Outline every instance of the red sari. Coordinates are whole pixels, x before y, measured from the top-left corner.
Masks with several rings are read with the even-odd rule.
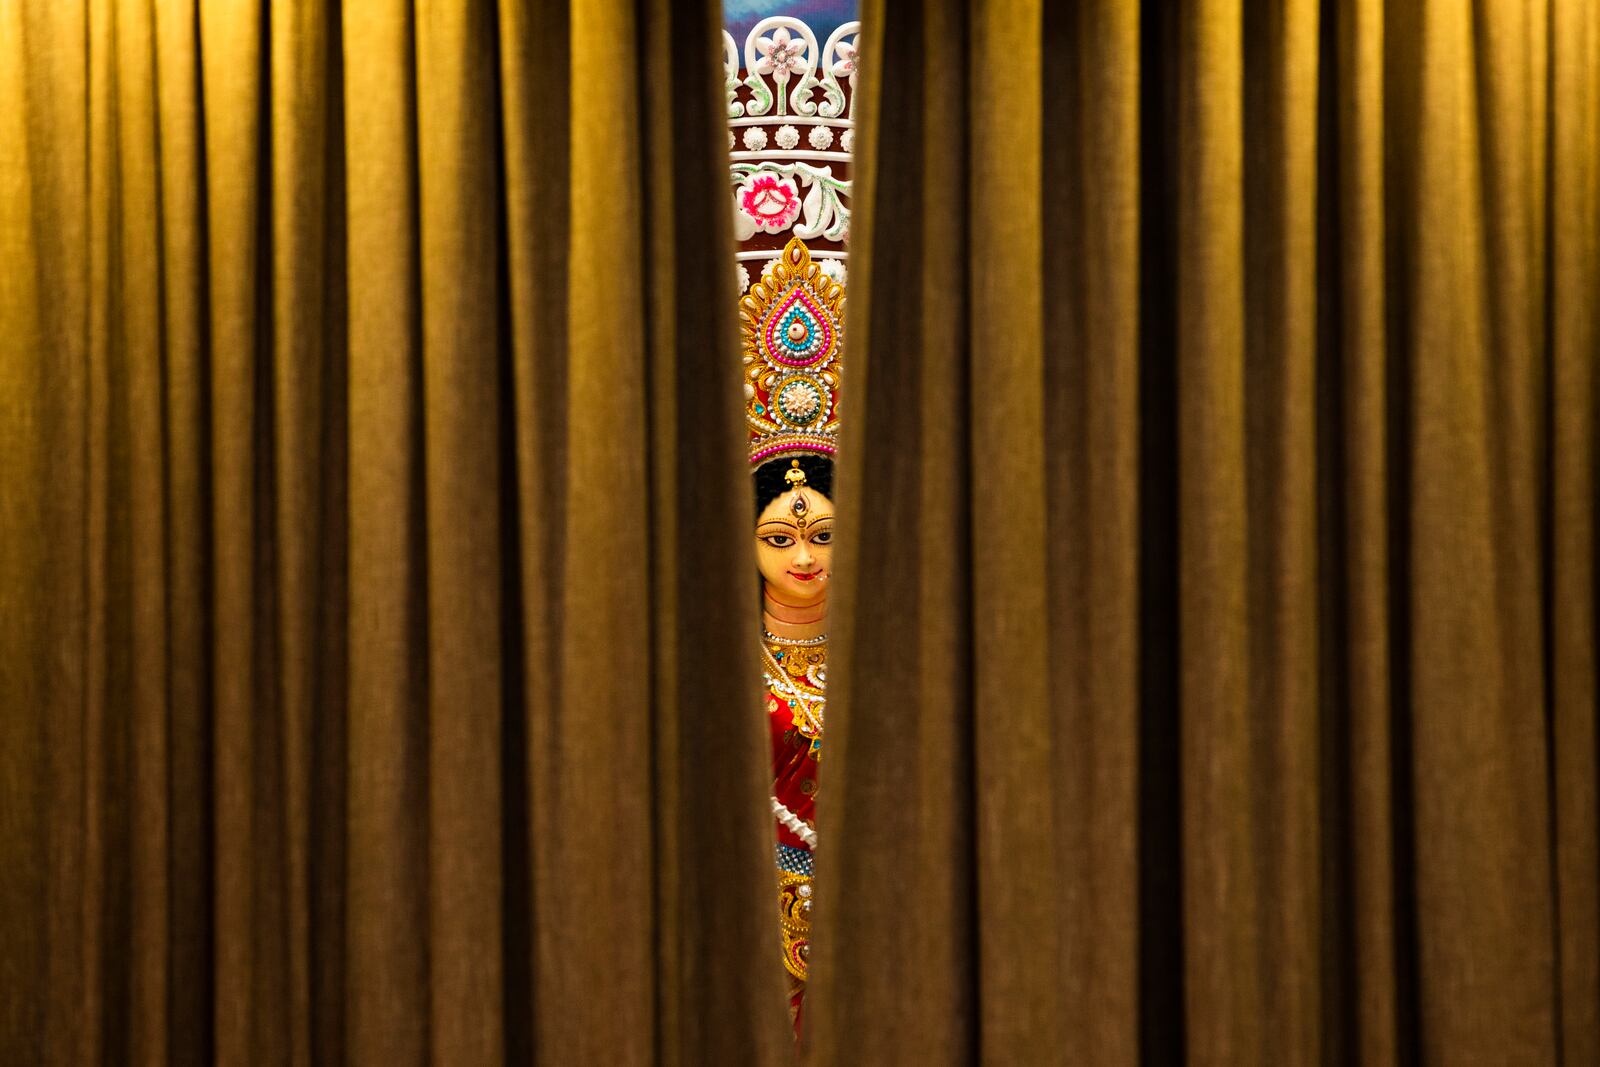
[[[814,810],[822,732],[826,661],[826,639],[807,642],[775,638],[768,633],[763,641],[763,662],[766,685],[765,705],[772,744],[773,775],[772,802],[777,834],[776,859],[783,961],[789,980],[790,1009],[797,1037],[800,1032],[800,1015],[808,974],[809,934],[812,905],[813,854],[816,846]]]

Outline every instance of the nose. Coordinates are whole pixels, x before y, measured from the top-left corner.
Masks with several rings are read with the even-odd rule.
[[[810,565],[814,560],[805,541],[801,541],[798,546],[794,561],[795,567],[802,570]]]

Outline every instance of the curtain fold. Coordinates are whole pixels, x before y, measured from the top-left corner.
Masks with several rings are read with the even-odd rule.
[[[1594,573],[1598,14],[1584,3],[1186,0],[1180,4],[872,3],[861,14],[869,35],[852,286],[852,412],[844,445],[831,782],[814,1001],[815,1049],[820,1062],[1552,1063],[1593,1060],[1598,1041]]]
[[[715,3],[175,3],[8,4],[0,12],[0,84],[9,103],[0,122],[0,419],[3,718],[0,1060],[21,1063],[773,1063],[791,1042],[771,950],[770,842],[753,656],[754,588],[748,558]]]

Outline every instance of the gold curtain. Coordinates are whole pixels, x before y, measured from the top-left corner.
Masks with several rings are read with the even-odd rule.
[[[1596,358],[1600,351],[1600,7],[1580,0],[1183,0],[1179,3],[870,0],[853,254],[851,406],[843,457],[825,860],[811,1013],[821,1063],[1589,1063],[1600,1062],[1595,656]]]
[[[749,489],[742,471],[716,5],[598,0],[556,4],[382,0],[188,3],[44,0],[0,6],[0,615],[0,1058],[7,1063],[774,1063],[790,1042],[775,951],[762,730],[756,707],[754,577],[746,563]]]

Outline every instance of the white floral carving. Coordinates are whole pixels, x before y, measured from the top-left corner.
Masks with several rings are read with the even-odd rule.
[[[736,99],[737,90],[740,83],[739,76],[739,56],[737,44],[725,28],[722,33],[724,52],[724,64],[725,80],[724,89],[726,112],[729,118],[741,117],[744,113],[744,105]]]
[[[756,228],[766,233],[780,233],[790,228],[801,214],[802,202],[795,180],[792,176],[780,174],[776,170],[763,168],[750,171],[735,191],[738,203],[744,214],[754,221]]]
[[[835,174],[835,169],[854,149],[853,90],[861,59],[858,45],[859,21],[838,26],[822,46],[806,22],[789,16],[771,16],[760,20],[743,40],[743,67],[733,37],[724,35],[725,88],[732,129],[729,134],[734,238],[743,246],[734,276],[741,294],[749,293],[752,276],[770,281],[782,259],[779,252],[748,248],[761,235],[791,235],[807,240],[835,241],[835,251],[816,250],[814,261],[823,277],[843,287],[846,282],[852,182]],[[787,399],[793,414],[802,415],[808,399],[792,389]],[[752,383],[745,383],[747,398],[754,395]],[[774,389],[779,381],[774,377],[763,386]]]
[[[800,68],[808,45],[804,40],[792,38],[788,28],[780,26],[771,36],[757,38],[756,47],[762,56],[754,68],[755,73],[773,75],[781,81],[787,81],[789,75]]]
[[[843,79],[853,84],[859,69],[859,22],[851,22],[840,26],[829,37],[821,52],[823,78],[817,83],[823,91],[824,99],[814,112],[825,118],[848,117],[853,105],[853,96],[848,100],[838,82]]]
[[[776,15],[761,19],[750,31],[744,43],[744,80],[739,82],[738,53],[730,35],[724,38],[725,91],[729,118],[795,115],[828,119],[850,118],[853,102],[840,82],[853,84],[860,69],[859,20],[839,25],[820,48],[811,27],[797,17]],[[736,94],[741,84],[751,91],[748,100],[739,101]]]
[[[770,16],[759,21],[752,29],[745,45],[745,57],[748,74],[743,83],[752,93],[742,112],[749,117],[764,116],[775,112],[779,117],[788,115],[792,106],[797,113],[808,116],[815,113],[815,104],[807,108],[812,88],[818,84],[815,73],[819,50],[815,36],[803,21],[789,16]]]
[[[834,46],[834,54],[838,59],[828,68],[828,72],[837,78],[845,78],[854,76],[857,72],[857,55],[858,51],[857,40],[838,41]]]
[[[733,163],[730,175],[737,191],[736,198],[744,213],[761,219],[757,224],[764,232],[779,233],[793,225],[794,235],[806,239],[845,240],[849,227],[850,211],[845,202],[851,191],[851,181],[834,176],[831,166],[819,167],[797,161],[793,162]],[[799,196],[799,204],[791,205],[786,198],[791,191]]]

